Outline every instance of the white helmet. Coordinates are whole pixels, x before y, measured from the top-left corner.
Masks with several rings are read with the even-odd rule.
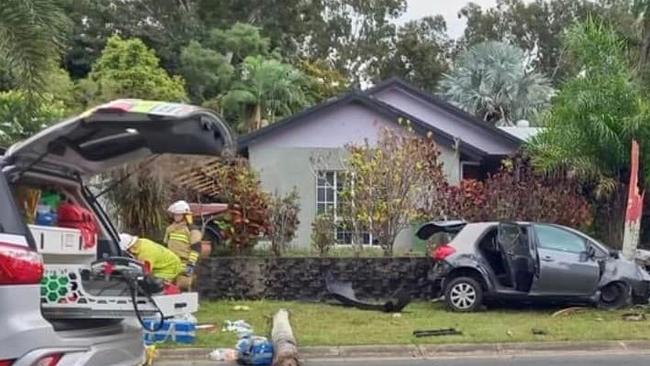
[[[169,208],[166,210],[172,214],[179,215],[186,214],[190,214],[191,212],[189,204],[185,201],[183,200],[182,200],[174,202],[171,206],[170,204]]]
[[[136,242],[139,238],[136,236],[131,235],[126,233],[121,233],[119,236],[120,240],[119,242],[119,246],[122,251],[126,251],[136,243]]]

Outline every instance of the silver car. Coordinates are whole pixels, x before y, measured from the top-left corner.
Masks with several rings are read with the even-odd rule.
[[[33,365],[63,366],[74,365],[112,366],[119,365],[130,366],[141,365],[145,358],[142,329],[135,317],[135,312],[121,312],[122,318],[105,309],[94,311],[93,305],[87,305],[90,311],[82,315],[68,316],[72,307],[43,304],[41,280],[44,273],[56,258],[55,266],[67,265],[67,261],[80,260],[75,255],[54,257],[40,254],[15,197],[15,188],[25,182],[53,187],[65,187],[68,198],[94,212],[100,227],[96,252],[79,265],[88,265],[95,260],[120,254],[117,244],[118,234],[86,184],[92,177],[124,163],[163,153],[218,155],[232,144],[232,137],[225,123],[210,111],[188,105],[130,100],[119,100],[94,109],[81,115],[46,129],[25,141],[9,148],[0,158],[0,328],[0,365],[22,366]]]
[[[433,253],[435,264],[428,278],[444,297],[449,309],[460,312],[470,312],[479,309],[486,300],[516,300],[579,303],[593,303],[605,308],[619,308],[632,303],[647,303],[650,296],[650,275],[639,265],[620,257],[619,252],[612,250],[581,232],[564,226],[550,224],[526,222],[509,223],[489,222],[466,223],[461,221],[430,222],[421,227],[416,234],[421,239],[428,239],[435,235],[445,235],[452,238],[448,243],[437,246]]]

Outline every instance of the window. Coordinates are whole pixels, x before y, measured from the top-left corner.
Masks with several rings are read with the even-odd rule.
[[[477,180],[481,180],[483,176],[482,168],[479,162],[460,161],[460,180],[467,180],[472,179]]]
[[[318,173],[317,186],[317,213],[320,214],[327,212],[332,212],[337,223],[336,236],[337,244],[341,244],[346,245],[355,244],[354,231],[351,224],[345,219],[344,208],[347,203],[342,196],[343,191],[346,183],[346,174],[342,171],[322,171]],[[372,239],[371,234],[367,231],[362,231],[359,236],[362,244],[367,245],[372,244]]]
[[[581,253],[586,250],[585,239],[575,234],[560,228],[549,225],[535,225],[535,231],[537,236],[539,248],[557,251],[560,251],[574,253]]]

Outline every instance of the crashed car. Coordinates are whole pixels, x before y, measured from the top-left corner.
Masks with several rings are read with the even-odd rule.
[[[618,251],[612,250],[582,232],[559,225],[530,222],[484,222],[468,223],[456,221],[426,223],[415,233],[420,239],[427,240],[440,232],[451,237],[451,241],[436,247],[432,254],[435,262],[429,277],[430,283],[434,284],[444,298],[449,309],[459,312],[471,312],[477,310],[488,300],[526,300],[571,303],[589,303],[610,309],[620,308],[632,303],[647,303],[650,296],[650,274],[637,264],[621,257]]]

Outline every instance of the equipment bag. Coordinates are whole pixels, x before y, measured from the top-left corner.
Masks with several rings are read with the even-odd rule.
[[[87,209],[79,205],[71,203],[62,203],[58,209],[58,226],[68,228],[74,228],[80,230],[83,239],[84,247],[89,248],[96,246],[97,242],[98,230],[94,214]]]

